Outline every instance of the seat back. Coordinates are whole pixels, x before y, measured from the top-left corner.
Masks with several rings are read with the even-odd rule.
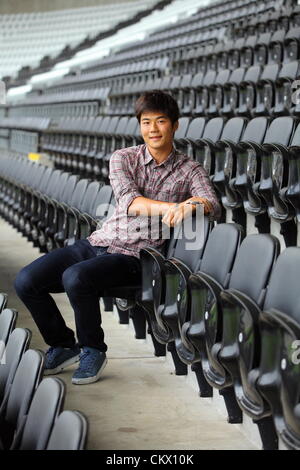
[[[6,446],[10,446],[15,432],[18,434],[23,428],[31,401],[36,389],[39,384],[42,377],[44,360],[44,356],[41,351],[29,350],[25,352],[17,368],[9,393],[8,397],[5,397],[4,401],[1,406],[0,413],[1,417],[4,417],[5,436],[1,435],[2,441],[4,436],[6,445]]]
[[[5,307],[6,307],[7,301],[7,297],[8,297],[6,293],[0,293],[0,314]]]
[[[65,383],[59,378],[50,377],[42,380],[37,389],[34,395],[29,409],[27,418],[24,427],[20,443],[18,447],[19,450],[44,450],[46,447],[55,421],[63,407],[65,395]]]
[[[92,210],[90,215],[100,221],[105,217],[106,217],[112,200],[113,195],[113,191],[111,186],[109,185],[105,185],[100,188],[100,189],[95,200]]]
[[[280,255],[274,268],[271,276],[269,285],[264,304],[264,310],[275,309],[285,313],[297,322],[300,323],[299,313],[300,297],[299,281],[300,277],[300,251],[299,247],[289,247]]]
[[[10,334],[14,328],[16,323],[18,312],[13,309],[5,308],[0,315],[0,343],[2,342],[6,345]]]
[[[263,142],[267,129],[268,123],[268,119],[265,117],[259,117],[252,119],[247,125],[247,126],[243,135],[243,141],[247,142],[247,141],[251,142],[260,143],[259,144]]]
[[[175,227],[174,231],[175,245],[172,257],[180,260],[190,268],[194,272],[198,269],[209,234],[213,226],[208,217],[205,217],[200,214],[184,220],[180,227]],[[170,245],[169,252],[171,248],[171,243]]]
[[[91,213],[94,204],[98,193],[101,187],[100,183],[95,181],[89,183],[82,199],[80,207],[80,211],[84,213]]]
[[[86,441],[88,429],[88,423],[86,417],[81,413],[77,411],[71,411],[65,410],[60,414],[55,423],[50,436],[46,450],[84,450]]]
[[[70,204],[71,207],[74,207],[79,209],[82,201],[84,197],[88,184],[88,180],[86,179],[80,179],[76,185],[73,193],[72,196]]]
[[[205,127],[205,118],[201,117],[192,120],[190,123],[185,137],[193,141],[196,141],[201,138]]]
[[[234,260],[239,246],[244,235],[242,226],[232,223],[222,223],[216,225],[211,232],[208,238],[200,266],[200,271],[212,277],[225,288],[228,284]]]
[[[228,287],[239,290],[257,302],[258,305],[262,305],[264,298],[266,289],[274,262],[280,250],[279,242],[277,238],[269,234],[251,234],[244,239],[237,254]]]
[[[1,355],[0,370],[0,404],[4,397],[8,392],[14,378],[15,373],[19,363],[24,353],[28,348],[30,343],[31,335],[30,330],[21,328],[17,328],[12,331],[9,337],[4,353]]]

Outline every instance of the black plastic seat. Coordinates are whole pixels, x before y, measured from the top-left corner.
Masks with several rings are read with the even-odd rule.
[[[244,78],[239,87],[239,106],[236,112],[238,115],[243,116],[251,117],[252,116],[256,101],[256,87],[260,77],[261,73],[261,67],[257,65],[251,67],[247,70]]]
[[[193,111],[193,115],[206,115],[208,111],[209,99],[209,88],[214,84],[216,79],[216,75],[217,75],[215,70],[209,70],[205,75],[203,79],[202,84],[198,86],[195,96],[195,103]]]
[[[67,183],[68,178],[70,177],[70,173],[66,172],[62,172],[59,169],[59,177],[57,183],[50,195],[45,196],[45,203],[46,207],[41,221],[40,219],[37,224],[39,233],[38,242],[39,248],[41,252],[47,252],[47,240],[46,231],[50,229],[53,225],[56,212],[56,205],[57,201],[61,201],[63,193]]]
[[[0,314],[4,308],[5,308],[7,304],[8,296],[6,293],[0,293]]]
[[[190,73],[182,76],[178,97],[178,105],[182,116],[190,115],[192,111],[192,102],[190,94],[191,92],[192,75]]]
[[[278,30],[274,32],[273,32],[269,46],[269,58],[268,62],[269,64],[274,63],[281,63],[283,59],[283,45],[286,32],[285,30]]]
[[[290,62],[283,65],[275,84],[276,87],[275,92],[275,100],[273,112],[273,116],[280,115],[294,115],[298,116],[298,110],[294,107],[293,98],[293,83],[299,75],[299,65],[298,61]]]
[[[66,237],[64,244],[69,245],[73,244],[77,239],[82,238],[81,233],[81,218],[82,214],[91,214],[98,194],[102,184],[97,181],[93,181],[88,184],[82,198],[77,207],[69,207],[67,215],[68,219]]]
[[[284,116],[276,119],[277,127],[271,125],[268,131],[263,145],[263,149],[261,171],[261,179],[259,184],[258,191],[267,206],[269,216],[277,222],[283,224],[288,222],[288,226],[282,226],[281,230],[285,239],[286,246],[296,245],[296,228],[292,219],[295,214],[294,209],[285,198],[285,194],[287,190],[289,172],[288,169],[288,145],[290,144],[295,128],[295,122],[292,117]],[[287,227],[288,231],[283,229]]]
[[[223,131],[224,125],[224,119],[219,117],[214,118],[206,122],[205,126],[204,131],[201,138],[194,141],[193,145],[194,149],[193,157],[197,161],[203,166],[209,175],[214,174],[215,166],[215,145],[220,139]],[[190,125],[190,128],[192,128],[194,120]]]
[[[299,339],[300,335],[299,314],[299,299],[300,249],[296,247],[289,247],[279,257],[272,273],[268,290],[263,308],[260,317],[259,325],[261,332],[261,358],[259,366],[255,371],[252,382],[267,403],[266,411],[272,416],[275,426],[278,435],[289,449],[300,450],[300,427],[299,404],[300,389],[299,360]]]
[[[32,234],[32,230],[34,229],[34,225],[38,220],[39,205],[44,193],[46,192],[51,178],[54,171],[51,167],[47,167],[44,171],[41,179],[38,186],[31,190],[30,208],[29,211],[24,214],[24,217],[26,217],[26,221],[24,229],[24,233],[27,237],[29,241],[33,241]]]
[[[86,417],[81,412],[65,410],[58,417],[55,422],[47,445],[46,450],[67,450],[71,451],[80,450],[84,450],[86,444],[88,429],[88,422]]]
[[[60,181],[61,170],[54,170],[51,174],[49,178],[46,186],[37,196],[37,204],[35,212],[30,219],[31,229],[31,238],[33,242],[34,246],[39,246],[38,242],[40,234],[40,230],[45,227],[46,221],[45,216],[46,218],[47,206],[48,202],[55,193],[59,185]]]
[[[16,370],[21,359],[23,355],[28,348],[30,343],[31,337],[31,331],[27,329],[19,328],[15,328],[9,336],[5,349],[5,350],[1,356],[1,346],[0,349],[0,406],[5,395],[8,396],[11,385],[13,381]]]
[[[209,98],[207,114],[210,116],[218,116],[223,106],[224,92],[224,85],[228,82],[231,73],[229,69],[225,69],[218,72],[214,84],[209,87]]]
[[[4,343],[6,346],[9,336],[15,327],[16,321],[17,321],[18,313],[15,309],[7,308],[5,308],[0,314],[0,342]]]
[[[269,126],[263,140],[263,145],[254,142],[244,143],[240,143],[240,150],[237,154],[237,175],[233,185],[233,190],[237,191],[243,200],[243,205],[246,212],[256,217],[256,225],[260,233],[265,233],[270,231],[270,220],[268,215],[273,211],[275,219],[282,223],[288,222],[289,226],[285,233],[286,238],[295,234],[289,233],[292,227],[290,223],[291,215],[293,212],[292,206],[286,201],[285,194],[287,189],[289,173],[288,168],[288,158],[290,154],[287,147],[293,134],[295,123],[291,117],[281,117],[273,120]],[[262,119],[261,125],[266,129],[267,119]],[[276,210],[269,210],[268,207],[273,207],[275,204]],[[281,208],[281,212],[277,215],[277,211]],[[275,154],[274,159],[269,156]],[[260,128],[259,134],[264,129]],[[260,190],[262,184],[262,193]]]
[[[166,257],[161,253],[154,249],[150,248],[145,248],[140,251],[140,256],[142,267],[142,284],[141,303],[147,313],[155,338],[161,343],[167,343],[172,340],[169,328],[164,325],[161,315],[164,309],[166,292],[166,280],[167,268],[169,260],[176,262],[176,259],[180,261],[193,271],[197,270],[206,244],[209,233],[212,227],[207,217],[204,217],[199,214],[197,216],[187,220],[182,224],[174,228],[173,235],[169,242],[168,251]]]
[[[71,199],[69,203],[62,203],[61,207],[63,211],[63,220],[61,229],[56,233],[54,235],[54,240],[56,244],[57,248],[63,247],[66,239],[67,240],[69,233],[71,237],[72,237],[76,228],[76,224],[78,220],[78,211],[81,205],[84,198],[85,193],[87,189],[89,181],[86,179],[80,179],[77,183],[72,194]],[[69,217],[70,212],[73,217]],[[71,226],[72,222],[74,224]]]
[[[102,225],[107,218],[111,216],[115,206],[113,195],[112,187],[109,185],[105,185],[100,188],[92,205],[88,210],[88,212],[84,211],[79,214],[80,234],[80,239],[85,238],[91,234],[95,229],[100,229]]]
[[[238,142],[240,141],[246,126],[247,122],[246,118],[240,117],[235,117],[226,122],[220,140],[215,145],[215,166],[214,173],[212,177],[212,181],[222,200],[226,201],[226,192],[230,191],[229,185],[231,180],[235,177],[236,165],[235,158],[236,160],[236,150]],[[233,218],[234,222],[241,223],[239,219]]]
[[[270,61],[268,61],[269,47],[270,43],[272,34],[271,32],[264,32],[259,35],[259,36],[254,48],[254,61],[256,64],[264,66],[265,65]]]
[[[253,65],[257,65],[258,64],[254,64],[254,48],[256,44],[257,40],[257,36],[255,35],[249,35],[246,40],[241,50],[240,59],[240,66],[243,67],[249,68]]]
[[[189,117],[180,117],[178,123],[179,121],[179,126],[174,136],[174,141],[175,145],[178,150],[183,152],[186,153],[186,142],[187,144],[186,137],[187,131],[189,127],[190,119]]]
[[[184,140],[186,144],[186,148],[185,150],[187,155],[194,159],[196,159],[196,151],[197,143],[202,137],[205,127],[205,122],[206,124],[205,118],[201,117],[198,117],[189,122],[189,125],[187,130],[185,136]]]
[[[238,68],[233,70],[228,81],[224,84],[223,89],[224,98],[223,101],[223,106],[220,111],[220,114],[226,116],[230,117],[234,116],[238,108],[239,102],[239,88],[244,79],[246,70],[243,68]]]
[[[73,193],[75,188],[78,181],[78,175],[71,175],[67,180],[62,192],[59,196],[58,200],[53,201],[53,209],[54,213],[49,225],[45,230],[46,240],[46,247],[48,252],[52,251],[56,246],[56,242],[54,239],[55,234],[61,232],[63,229],[65,217],[66,208],[71,202]]]
[[[189,285],[191,293],[191,320],[185,334],[186,342],[193,344],[191,350],[197,355],[201,362],[205,378],[211,386],[219,389],[224,397],[227,408],[229,422],[241,422],[242,416],[234,394],[232,378],[224,364],[226,350],[222,349],[223,343],[221,338],[225,335],[234,335],[236,331],[235,323],[230,324],[231,318],[229,314],[228,319],[228,326],[224,327],[224,312],[222,306],[224,295],[229,295],[236,293],[238,299],[240,294],[248,298],[250,303],[256,302],[260,307],[263,302],[266,289],[274,262],[279,252],[279,241],[273,236],[266,234],[258,234],[256,235],[248,235],[243,241],[237,253],[226,290],[222,285],[213,278],[201,273],[192,275],[189,281]],[[247,328],[248,324],[243,327]]]
[[[91,167],[88,171],[88,175],[92,175],[93,179],[101,180],[102,176],[101,169],[102,171],[103,161],[104,157],[109,151],[111,140],[119,121],[119,117],[117,116],[110,117],[106,116],[102,121],[99,129],[97,134],[98,138],[97,151],[95,156],[90,163]]]
[[[198,266],[193,271],[184,263],[177,259],[170,259],[165,264],[166,279],[164,308],[160,313],[163,324],[168,327],[170,332],[169,336],[175,341],[175,346],[179,357],[185,364],[192,364],[197,363],[199,358],[192,344],[186,341],[187,333],[189,329],[191,316],[191,299],[189,285],[189,280],[193,272],[196,273],[200,272],[213,277],[223,285],[221,286],[227,286],[229,275],[231,271],[238,247],[243,237],[243,231],[242,227],[236,224],[218,224],[210,233],[206,244],[202,258]],[[198,367],[196,367],[198,381],[200,386],[200,392],[201,396],[211,396],[211,392],[202,375]]]
[[[264,140],[268,125],[268,118],[264,117],[257,117],[248,122],[241,139],[234,148],[232,165],[233,170],[225,182],[224,195],[222,198],[222,204],[226,209],[237,210],[243,206],[243,201],[241,191],[246,190],[250,182],[253,182],[253,177],[255,178],[253,171],[256,162],[255,157],[261,153],[261,145]],[[236,168],[236,172],[234,172],[234,168]],[[249,170],[247,175],[247,169]],[[249,180],[251,176],[252,180]]]
[[[285,37],[284,44],[284,55],[283,62],[285,63],[294,61],[299,59],[300,49],[300,40],[299,42],[300,34],[300,27],[295,27],[297,28],[291,28],[287,33]]]
[[[11,447],[11,450],[45,450],[49,440],[52,429],[57,418],[63,409],[65,394],[65,384],[60,378],[48,377],[42,380],[35,392],[31,402],[23,429]],[[42,409],[44,413],[40,413]]]
[[[300,128],[299,124],[298,124],[289,147],[288,152],[288,160],[289,174],[288,178],[287,189],[285,193],[285,198],[294,208],[296,216],[297,223],[299,224],[300,220],[300,180],[299,168],[300,146]]]
[[[2,401],[0,409],[1,424],[0,435],[2,442],[5,448],[9,448],[13,441],[18,442],[24,426],[31,401],[35,391],[39,384],[42,378],[44,359],[44,355],[39,351],[29,349],[24,354],[19,364],[10,388]]]
[[[263,70],[260,78],[257,84],[257,89],[256,106],[252,113],[255,115],[271,115],[272,113],[275,102],[275,83],[278,77],[280,69],[280,64],[272,64],[270,65],[266,65]]]
[[[129,119],[126,115],[120,118],[116,127],[111,133],[110,137],[110,141],[111,142],[107,141],[108,148],[106,154],[103,156],[102,161],[101,174],[101,178],[107,185],[109,182],[109,177],[108,179],[109,171],[109,164],[110,158],[113,152],[122,147],[122,140],[125,134]]]

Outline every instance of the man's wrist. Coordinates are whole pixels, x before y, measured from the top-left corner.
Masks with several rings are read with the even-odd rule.
[[[203,203],[199,201],[190,200],[185,203],[191,205],[197,206],[195,205],[201,205],[205,206],[204,205]]]

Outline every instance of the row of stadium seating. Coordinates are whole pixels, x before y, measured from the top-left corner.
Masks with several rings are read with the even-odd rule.
[[[207,121],[202,117],[191,120],[186,117],[180,118],[180,126],[175,135],[175,145],[203,165],[210,176],[225,211],[233,211],[233,220],[246,227],[246,213],[255,216],[258,231],[270,231],[270,218],[281,224],[287,246],[297,244],[297,228],[294,218],[299,221],[299,180],[297,171],[299,155],[299,133],[300,127],[297,120],[289,116],[283,116],[270,121],[267,117],[258,117],[248,120],[243,117],[234,117],[227,121],[218,117]],[[44,134],[40,148],[49,154],[55,168],[75,174],[81,178],[90,178],[109,185],[108,173],[110,156],[117,149],[142,143],[136,118],[107,117],[83,120],[77,119],[61,120],[61,127]],[[24,139],[19,142],[19,148],[27,143]],[[32,133],[23,133],[24,137],[28,138]],[[17,147],[15,142],[11,147]]]
[[[142,249],[141,256],[143,279],[142,289],[124,287],[107,291],[107,296],[126,298],[132,303],[135,299],[146,311],[151,332],[157,343],[167,344],[172,353],[177,373],[181,375],[188,373],[185,364],[192,364],[198,380],[201,396],[211,396],[212,387],[218,388],[226,403],[229,423],[237,423],[242,421],[242,410],[258,424],[264,448],[277,448],[279,436],[289,448],[299,449],[300,425],[296,407],[299,393],[299,366],[294,351],[299,329],[297,316],[300,249],[295,247],[287,248],[276,262],[280,249],[278,240],[269,234],[249,235],[244,239],[244,231],[239,224],[218,224],[214,229],[208,220],[204,218],[204,232],[193,230],[194,240],[181,228],[179,233],[175,230],[169,242],[166,257],[151,249]],[[110,188],[82,179],[78,181],[74,176],[21,160],[19,182],[14,174],[14,180],[2,176],[1,213],[20,228],[24,225],[20,219],[26,220],[25,231],[31,240],[40,241],[41,230],[53,227],[56,210],[60,221],[58,227],[62,228],[55,239],[59,246],[72,242],[72,237],[85,237],[91,228],[84,204],[98,199],[98,215],[103,205],[107,209],[111,193]],[[57,191],[62,184],[72,196],[59,204],[51,193]],[[34,181],[40,181],[36,188],[31,187],[25,174],[34,174]],[[187,241],[193,244],[191,249],[187,249]]]
[[[32,13],[21,17],[17,15],[0,15],[1,35],[0,53],[1,61],[1,77],[12,74],[14,76],[21,66],[29,66],[36,67],[44,56],[56,57],[67,46],[75,48],[87,38],[92,39],[96,37],[101,33],[108,32],[116,27],[116,25],[132,18],[139,12],[153,8],[159,2],[155,0],[144,0],[137,2],[128,1],[119,4],[94,7],[83,7],[79,9],[48,12],[38,14]]]
[[[240,23],[244,18],[249,18],[258,20],[260,14],[265,16],[266,24],[270,18],[266,17],[266,12],[274,13],[274,8],[280,8],[283,2],[280,0],[275,1],[271,0],[267,2],[259,2],[254,0],[245,2],[235,1],[226,2],[226,7],[217,5],[209,6],[200,10],[188,20],[181,21],[180,26],[173,26],[169,28],[165,28],[160,32],[155,33],[154,38],[157,44],[163,43],[162,39],[165,38],[170,44],[170,39],[184,33],[186,37],[195,38],[195,33],[202,31],[208,32],[216,25],[220,30],[221,37],[227,27],[232,27],[235,20]],[[154,6],[154,14],[148,16],[147,22],[141,22],[140,29],[147,32],[149,30],[150,34],[155,28],[155,22],[157,28],[159,24],[165,25],[167,23],[178,14],[182,15],[182,5],[178,2],[161,2],[157,4],[157,8],[166,8],[156,13]],[[16,57],[9,51],[6,44],[2,54],[9,54],[6,61],[14,61],[19,59],[19,65],[21,61],[25,66],[28,61],[28,65],[37,65],[37,63],[31,64],[33,56],[36,62],[37,53],[41,54],[43,50],[43,44],[47,42],[43,38],[45,31],[42,27],[41,38],[35,41],[35,48],[32,52],[28,52],[28,47],[20,60],[18,55],[21,52],[16,53]],[[86,45],[90,47],[87,50],[89,56],[94,50],[102,50],[108,47],[110,48],[109,44],[113,44],[115,36],[111,36],[111,42],[99,41],[91,49],[89,40]],[[26,78],[35,72],[28,67],[20,72],[16,83],[22,84],[26,83]],[[64,38],[61,28],[58,33],[54,35],[56,43],[53,46],[57,55],[58,41],[59,37]],[[40,63],[39,69],[42,69],[43,62],[49,71],[49,65],[52,59],[47,61],[45,57]],[[131,59],[138,50],[137,54],[143,54],[143,46],[136,49],[134,53],[130,51]],[[297,21],[291,13],[290,24],[288,19],[289,26],[297,25]],[[82,63],[83,52],[75,55],[75,64],[77,59]],[[125,34],[123,43],[130,42],[130,38]],[[6,80],[11,87],[14,83],[14,80],[10,80],[6,76]],[[191,0],[187,6],[190,8],[194,5],[196,7],[196,3]],[[282,26],[285,23],[278,21],[278,27]],[[58,43],[61,51],[63,48],[62,43]],[[9,73],[9,68],[13,65],[7,65],[7,73]],[[145,7],[139,1],[139,8]],[[145,43],[146,44],[148,40],[150,44],[152,38],[150,37]],[[31,54],[26,60],[26,53]],[[69,34],[65,46],[69,42]],[[175,4],[178,3],[178,12]],[[2,72],[5,76],[5,70],[2,69]],[[22,45],[27,45],[24,40]],[[49,47],[49,40],[46,47]],[[207,40],[210,37],[208,33]],[[257,30],[261,31],[262,27]],[[71,58],[70,64],[73,63]],[[112,33],[116,32],[112,29]],[[273,17],[273,22],[276,20]],[[50,29],[53,33],[53,28]],[[77,28],[77,33],[80,33]],[[127,31],[124,28],[124,33]],[[245,34],[240,35],[245,37]],[[194,42],[191,39],[191,44]],[[87,56],[88,62],[90,60]],[[72,55],[70,51],[69,55]]]
[[[61,379],[53,378],[43,378],[44,364],[44,356],[41,351],[30,349],[31,331],[23,328],[15,328],[18,315],[16,310],[9,308],[5,308],[7,303],[7,295],[0,292],[0,430],[0,450],[80,450],[85,448],[88,428],[87,418],[80,412],[63,410],[66,391],[65,384]]]
[[[209,173],[223,208],[222,222],[214,226],[204,218],[204,245],[197,243],[193,249],[187,249],[185,234],[180,238],[173,232],[164,257],[149,249],[141,250],[143,286],[106,291],[107,298],[115,298],[120,313],[128,308],[136,314],[136,337],[143,337],[147,319],[156,355],[166,355],[166,344],[173,357],[176,374],[186,376],[189,364],[196,375],[201,396],[211,396],[213,388],[220,390],[227,408],[229,422],[240,423],[245,413],[258,425],[264,449],[277,449],[278,439],[291,449],[300,449],[299,394],[299,366],[294,353],[299,330],[298,306],[299,250],[296,246],[299,219],[299,104],[293,101],[293,82],[299,75],[299,12],[297,8],[276,10],[283,2],[233,1],[211,5],[187,20],[159,31],[141,42],[141,47],[125,47],[119,52],[82,69],[82,74],[68,76],[43,90],[33,90],[25,100],[7,108],[0,118],[0,144],[7,150],[1,150],[0,169],[0,214],[45,253],[85,237],[109,215],[114,206],[108,174],[110,156],[116,149],[142,143],[137,120],[133,115],[133,102],[143,90],[157,88],[170,92],[178,100],[183,116],[175,136],[175,146],[203,165]],[[33,150],[49,155],[53,168],[46,168],[23,158],[18,154]],[[279,241],[272,235],[273,221],[280,228],[287,248],[279,257]],[[251,216],[255,221],[255,235],[249,235]]]

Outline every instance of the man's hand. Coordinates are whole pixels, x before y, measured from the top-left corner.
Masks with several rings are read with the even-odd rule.
[[[192,215],[196,211],[197,205],[188,204],[189,201],[196,201],[200,202],[203,206],[204,210],[204,214],[206,215],[211,212],[212,208],[210,203],[207,199],[198,197],[193,197],[183,202],[172,206],[171,206],[166,213],[162,219],[162,222],[171,227],[175,226],[182,222],[182,220]]]

